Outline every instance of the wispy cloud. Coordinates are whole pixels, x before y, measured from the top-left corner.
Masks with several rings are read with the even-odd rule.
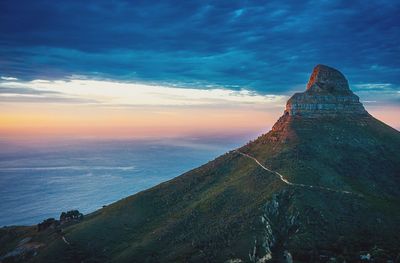
[[[115,107],[149,106],[166,107],[199,106],[211,106],[226,107],[233,106],[238,107],[242,106],[251,107],[268,107],[282,106],[287,97],[283,95],[270,94],[264,95],[244,88],[237,90],[223,88],[179,87],[175,87],[103,80],[99,80],[80,78],[72,78],[64,80],[44,80],[20,81],[12,81],[0,82],[0,102],[22,102],[75,103],[90,103],[98,106]]]
[[[55,97],[47,96],[45,97],[39,96],[17,95],[0,95],[0,103],[40,103],[61,104],[92,104],[97,103],[97,101],[89,99],[72,98],[68,97]]]
[[[122,0],[111,1],[99,0],[94,3],[76,0],[61,2],[19,0],[21,1],[0,1],[0,35],[8,36],[0,41],[1,75],[27,79],[62,79],[73,74],[107,78],[122,81],[152,82],[159,85],[182,83],[183,87],[196,86],[199,82],[203,88],[208,85],[234,89],[235,85],[264,93],[285,94],[295,83],[305,83],[313,66],[320,63],[331,65],[343,71],[352,83],[392,83],[398,87],[400,83],[399,75],[400,31],[398,16],[400,5],[399,1],[294,1],[216,1],[140,1],[134,3]]]
[[[357,90],[376,90],[380,91],[391,90],[396,90],[396,88],[393,84],[389,83],[366,83],[364,84],[356,84],[354,85]]]
[[[15,94],[22,95],[36,95],[55,94],[59,94],[59,92],[53,91],[47,91],[30,88],[20,87],[8,87],[5,85],[1,83],[0,84],[0,94],[12,94],[17,95]]]
[[[14,77],[10,77],[2,76],[0,78],[2,80],[11,81],[18,80],[18,79]]]
[[[397,86],[391,83],[364,83],[358,84],[353,85],[353,90],[359,95],[362,102],[368,105],[381,106],[385,105],[388,106],[400,106],[400,87]]]

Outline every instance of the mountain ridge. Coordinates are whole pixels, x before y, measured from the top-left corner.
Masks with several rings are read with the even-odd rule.
[[[350,89],[344,76],[337,70],[324,66],[318,65],[311,76],[306,90],[307,102],[297,95],[288,100],[289,106],[270,131],[245,145],[180,176],[117,202],[86,216],[82,222],[37,233],[34,228],[5,228],[0,231],[1,256],[18,248],[18,243],[22,238],[31,237],[32,241],[43,245],[34,251],[38,255],[18,255],[11,259],[16,261],[43,262],[262,262],[359,262],[365,255],[377,262],[395,261],[400,257],[400,242],[397,235],[400,231],[400,177],[400,132],[377,120],[366,112]],[[345,93],[349,100],[331,99]],[[329,106],[318,106],[322,101]]]

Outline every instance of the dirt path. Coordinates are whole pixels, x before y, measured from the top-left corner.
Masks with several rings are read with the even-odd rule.
[[[333,189],[328,187],[316,186],[303,184],[290,182],[285,176],[264,166],[254,157],[248,154],[241,152],[237,150],[233,150],[243,156],[251,159],[257,163],[261,168],[278,176],[279,179],[283,182],[288,185],[306,188],[313,189],[319,189],[334,192],[353,195],[362,196],[359,194],[357,194],[349,191]]]

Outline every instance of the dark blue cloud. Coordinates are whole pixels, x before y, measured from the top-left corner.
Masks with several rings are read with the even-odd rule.
[[[0,2],[0,74],[24,79],[45,78],[60,78],[74,74],[105,78],[174,84],[184,86],[203,87],[207,86],[246,87],[262,92],[286,93],[305,83],[313,66],[320,63],[330,65],[343,71],[352,83],[390,83],[395,87],[400,87],[400,23],[398,17],[400,10],[400,1],[377,0],[373,1],[230,1],[118,1],[99,0],[95,1],[5,0]]]

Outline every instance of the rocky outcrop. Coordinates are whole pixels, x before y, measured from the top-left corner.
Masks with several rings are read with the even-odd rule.
[[[299,212],[294,208],[292,203],[293,199],[293,192],[284,190],[272,196],[271,200],[265,204],[261,218],[261,223],[262,227],[255,238],[253,247],[249,254],[249,258],[250,262],[259,263],[264,263],[274,259],[274,262],[278,261],[279,262],[283,259],[287,262],[291,262],[292,258],[291,254],[285,249],[285,245],[290,238],[299,231]]]
[[[317,65],[313,70],[307,85],[307,90],[317,92],[322,92],[324,91],[332,93],[347,93],[351,92],[349,87],[348,82],[344,75],[339,71],[333,68],[323,65]]]
[[[292,115],[299,115],[309,117],[314,117],[323,115],[354,114],[363,115],[367,113],[363,106],[359,101],[359,97],[357,96],[350,90],[348,82],[344,75],[336,69],[323,65],[317,65],[314,69],[308,82],[306,91],[301,93],[294,94],[288,101],[286,107],[285,114]]]

